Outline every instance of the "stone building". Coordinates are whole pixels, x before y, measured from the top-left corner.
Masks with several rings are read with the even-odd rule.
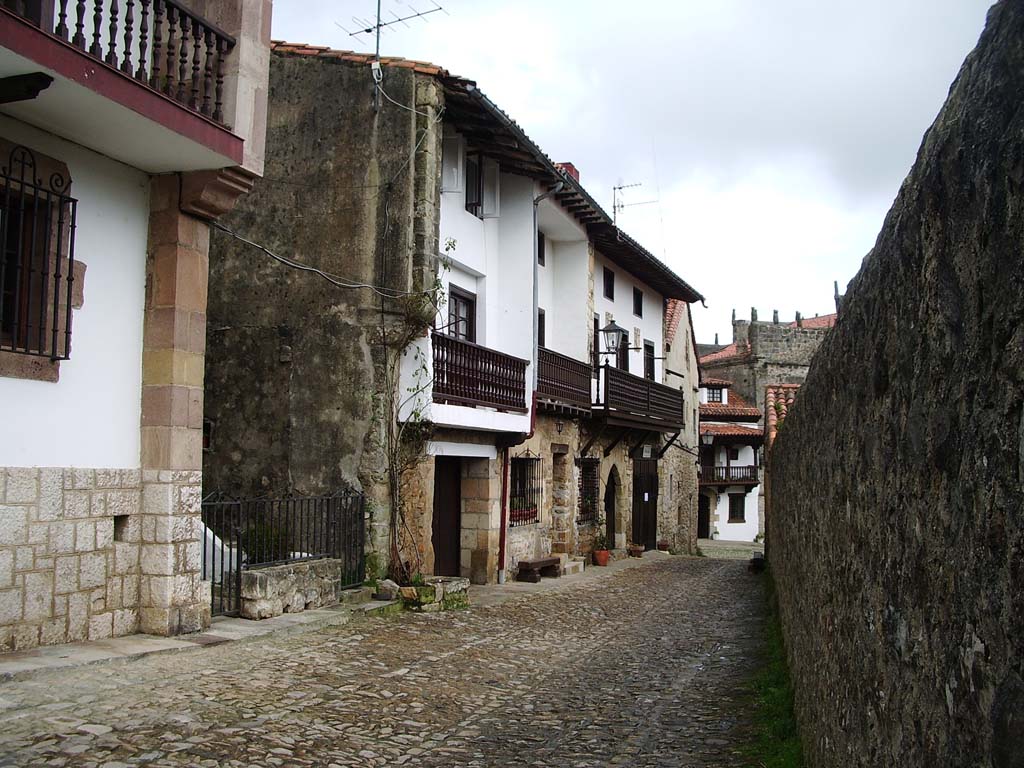
[[[0,274],[0,395],[6,410],[0,449],[0,651],[141,632],[166,635],[198,630],[210,620],[210,585],[199,577],[201,448],[209,228],[263,170],[263,136],[271,3],[260,0],[192,0],[183,3],[136,6],[138,25],[120,23],[108,4],[4,3],[0,9],[0,74],[6,86],[0,116],[0,239],[4,244]],[[173,50],[159,44],[178,23],[204,44]]]
[[[228,234],[215,235],[207,366],[209,446],[204,458],[206,490],[236,494],[318,494],[351,484],[370,497],[370,544],[377,563],[400,560],[406,571],[469,576],[480,584],[512,574],[521,559],[585,552],[599,517],[620,546],[634,537],[652,547],[664,539],[685,550],[695,528],[696,472],[692,458],[680,463],[675,446],[696,444],[696,360],[687,303],[700,295],[622,231],[585,191],[572,165],[556,165],[471,81],[422,62],[383,58],[376,85],[372,56],[278,42],[272,55],[266,179],[231,217],[230,229],[273,253],[316,267],[336,283],[287,267]],[[628,328],[618,348],[606,351],[601,331],[617,322]]]
[[[751,320],[737,320],[733,313],[733,341],[727,345],[701,345],[699,363],[703,380],[723,382],[735,402],[754,408],[757,413],[761,435],[767,427],[768,392],[778,387],[797,388],[805,380],[813,356],[837,320],[838,314],[802,318],[798,312],[794,321],[781,324],[776,310],[771,322],[758,320],[756,309],[751,309]],[[755,456],[758,467],[758,535],[764,536],[766,514],[764,465],[762,454]],[[836,286],[835,302],[838,310],[842,298]],[[703,478],[702,485],[710,482]]]

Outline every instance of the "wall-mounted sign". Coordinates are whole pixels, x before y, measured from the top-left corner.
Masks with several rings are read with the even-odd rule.
[[[644,445],[642,451],[642,455],[644,459],[648,459],[652,458],[653,452],[653,447],[650,445]]]

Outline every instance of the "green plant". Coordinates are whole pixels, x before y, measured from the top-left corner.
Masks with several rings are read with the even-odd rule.
[[[744,751],[751,760],[750,765],[760,768],[802,768],[804,764],[802,746],[794,711],[793,694],[775,593],[774,585],[769,574],[766,593],[768,613],[765,625],[764,646],[765,664],[750,683],[750,695],[755,708],[756,738]]]
[[[604,517],[597,517],[594,522],[594,533],[592,541],[592,550],[605,550],[609,549]]]
[[[425,586],[426,582],[421,572],[416,572],[410,577],[409,582],[409,586],[420,587]]]

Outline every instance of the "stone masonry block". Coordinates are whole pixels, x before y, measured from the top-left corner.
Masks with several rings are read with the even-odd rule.
[[[51,523],[49,529],[49,552],[53,554],[65,554],[75,552],[75,524],[66,522],[58,522],[56,523]]]
[[[89,619],[89,609],[90,599],[87,593],[77,593],[69,596],[68,601],[68,627],[67,631],[68,641],[77,641],[86,639],[88,635]]]
[[[64,511],[63,515],[64,519],[80,519],[89,517],[92,503],[91,494],[88,490],[65,490],[64,495]]]
[[[114,522],[110,517],[96,521],[95,526],[95,548],[98,550],[110,549],[113,545],[114,529]]]
[[[143,487],[142,502],[142,511],[149,515],[169,515],[174,514],[174,486],[169,483],[158,483],[154,484],[147,484]]]
[[[141,509],[141,496],[138,489],[131,488],[129,489],[113,490],[106,492],[107,506],[107,514],[111,516],[124,515],[137,515]]]
[[[15,571],[29,571],[34,569],[35,565],[35,561],[34,550],[32,546],[24,546],[15,548]]]
[[[0,625],[7,625],[14,624],[22,620],[23,612],[23,590],[17,587],[16,589],[0,590]]]
[[[89,620],[88,639],[91,641],[110,638],[113,633],[113,626],[114,612],[105,612],[100,614],[91,616]]]
[[[81,589],[91,589],[105,586],[107,575],[107,559],[104,553],[88,553],[81,556],[79,572],[79,584]]]
[[[185,485],[178,488],[178,508],[175,513],[178,515],[199,515],[201,511],[201,501],[202,499],[201,486],[195,485]]]
[[[113,619],[113,635],[118,637],[135,633],[138,629],[139,619],[138,611],[133,609],[114,610]]]
[[[118,470],[108,469],[97,469],[95,472],[95,487],[101,489],[116,488],[120,486],[120,475]]]
[[[39,643],[39,625],[26,625],[22,624],[14,627],[14,647],[16,651],[29,650],[38,647]]]
[[[0,550],[0,589],[11,587],[14,583],[14,551],[10,549]]]
[[[49,545],[49,535],[50,525],[47,523],[30,523],[28,534],[28,543],[35,545],[41,544],[44,545]]]
[[[96,550],[95,523],[88,521],[75,524],[75,552],[87,552]]]
[[[97,518],[104,517],[108,514],[107,509],[107,493],[104,491],[90,493],[90,517]]]
[[[120,472],[120,487],[123,489],[138,489],[141,485],[141,470],[135,469],[122,469]]]
[[[140,566],[142,574],[153,575],[171,575],[173,571],[174,559],[174,546],[170,544],[143,544],[140,553]]]
[[[45,621],[40,628],[40,645],[45,646],[60,644],[66,642],[66,618],[55,618]]]
[[[139,604],[139,580],[138,576],[129,576],[122,579],[122,599],[123,605],[127,608],[136,608]]]
[[[31,573],[24,575],[24,609],[23,620],[28,621],[38,621],[52,616],[52,608],[54,584],[52,571],[46,572]]]
[[[8,504],[33,504],[37,502],[39,493],[39,470],[34,468],[7,468],[6,473],[6,498]]]
[[[63,508],[63,484],[64,470],[57,468],[48,468],[40,470],[40,488],[37,518],[41,521],[57,520],[62,516]]]
[[[146,606],[158,607],[171,605],[174,587],[174,577],[169,576],[143,576],[140,581],[142,588],[141,603]]]
[[[27,543],[28,537],[28,525],[29,511],[27,507],[9,506],[0,506],[0,545],[14,545]]]
[[[79,559],[76,555],[68,557],[57,557],[55,562],[54,573],[54,590],[56,594],[67,594],[78,591],[78,581]]]
[[[132,543],[114,542],[114,561],[113,572],[117,574],[122,575],[133,573],[137,573],[139,569],[139,563],[140,549],[139,545]]]
[[[65,490],[73,489],[86,490],[90,489],[94,487],[94,474],[92,469],[65,469],[64,480],[64,486]]]

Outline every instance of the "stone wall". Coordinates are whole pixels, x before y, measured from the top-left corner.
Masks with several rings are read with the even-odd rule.
[[[809,766],[1020,766],[1024,757],[1021,718],[1024,706],[1024,378],[1024,162],[1024,2],[1004,0],[993,7],[977,49],[967,58],[897,197],[875,245],[847,292],[839,321],[818,352],[799,397],[782,426],[770,456],[772,505],[768,542],[795,689],[797,710]]]
[[[139,470],[0,468],[0,652],[84,640],[96,640],[135,633],[139,628],[141,527],[140,522],[142,477]]]
[[[340,601],[344,585],[343,575],[346,569],[345,561],[337,559],[323,559],[252,570],[242,571],[240,611],[243,618],[262,619],[336,604]]]
[[[203,458],[204,489],[242,496],[327,493],[348,486],[361,488],[368,498],[368,547],[386,561],[390,505],[380,427],[384,403],[375,393],[382,391],[387,361],[382,353],[381,323],[392,339],[406,330],[406,302],[387,302],[382,313],[380,296],[369,290],[345,290],[311,274],[290,269],[220,232],[211,241],[210,297],[207,336],[205,413],[212,438]],[[436,267],[441,123],[390,105],[374,110],[368,67],[333,57],[276,53],[271,56],[265,176],[225,223],[237,232],[279,253],[356,282],[410,292],[432,287]],[[435,115],[442,97],[437,82],[403,67],[387,68],[388,93],[396,100]]]

